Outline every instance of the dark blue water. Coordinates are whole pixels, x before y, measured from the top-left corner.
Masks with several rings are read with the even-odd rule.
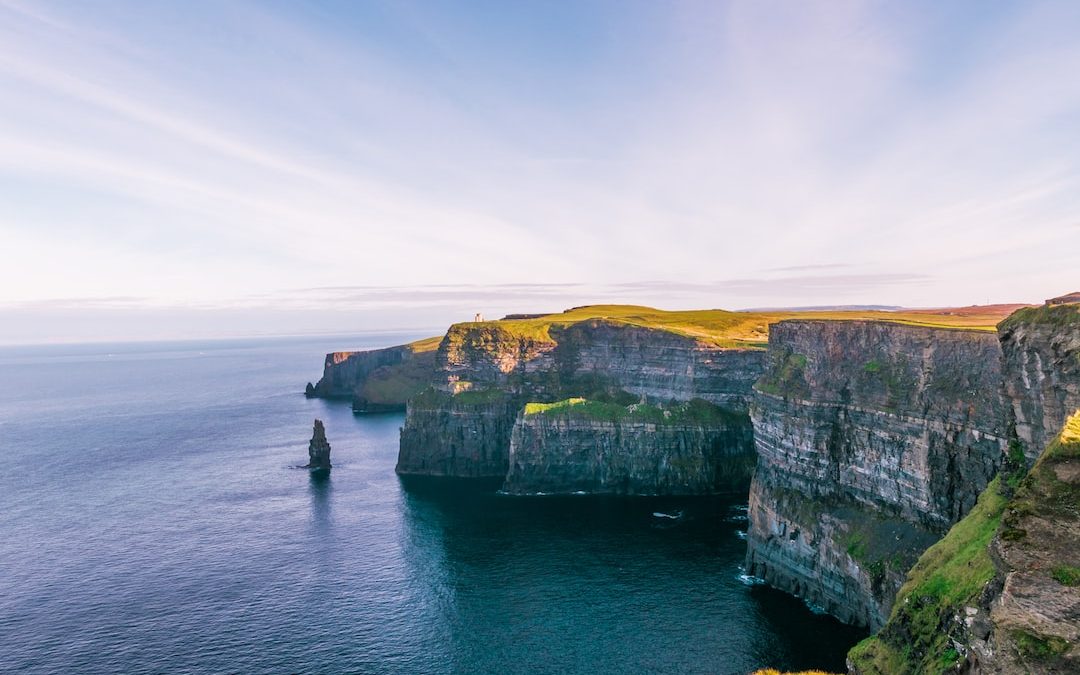
[[[744,551],[740,504],[711,500],[520,499],[448,490],[404,490],[393,472],[401,415],[354,417],[347,405],[304,399],[301,387],[319,374],[324,351],[396,343],[411,336],[373,335],[355,338],[0,349],[0,671],[127,672],[614,673],[618,672],[745,673],[758,666],[842,668],[844,651],[862,635],[770,589],[746,586],[737,578]],[[335,467],[326,481],[299,470],[315,416],[325,419]],[[668,508],[684,508],[687,518],[673,524],[650,514]]]

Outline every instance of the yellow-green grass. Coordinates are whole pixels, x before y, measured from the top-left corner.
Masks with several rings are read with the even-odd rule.
[[[442,336],[431,336],[433,337],[426,338],[409,343],[405,346],[411,349],[415,353],[433,352],[437,350],[442,340]]]
[[[430,385],[435,365],[435,354],[442,339],[440,335],[409,343],[404,346],[413,352],[413,356],[395,365],[385,366],[374,371],[361,384],[356,393],[359,397],[372,404],[389,405],[400,405]]]
[[[534,318],[460,324],[461,328],[484,328],[518,338],[544,342],[554,342],[551,330],[584,321],[600,319],[623,324],[663,330],[690,337],[721,347],[740,348],[763,348],[767,342],[769,324],[788,319],[827,320],[873,320],[929,327],[990,331],[1007,315],[1007,309],[991,307],[983,309],[882,311],[878,310],[737,312],[717,309],[703,310],[669,311],[634,305],[592,305]]]
[[[975,602],[982,589],[995,575],[995,567],[987,548],[998,528],[1007,499],[999,493],[999,479],[995,478],[984,491],[972,511],[949,531],[945,537],[926,551],[909,573],[907,581],[898,593],[889,624],[904,626],[907,639],[902,644],[891,638],[889,625],[879,634],[862,641],[849,652],[849,658],[861,673],[937,673],[949,671],[958,659],[947,634],[940,629],[945,618],[958,612],[965,606]]]
[[[1080,304],[1065,304],[1063,305],[1048,305],[1025,307],[1012,314],[1008,318],[1001,322],[999,327],[1004,331],[1018,325],[1032,324],[1037,325],[1049,325],[1060,329],[1069,328],[1074,328],[1080,324]]]
[[[898,594],[888,623],[880,633],[861,642],[849,652],[849,657],[860,673],[952,673],[959,656],[943,628],[949,617],[959,614],[964,607],[977,604],[983,588],[998,572],[989,552],[989,545],[996,533],[1005,542],[1024,541],[1028,536],[1023,527],[1023,518],[1033,514],[1051,520],[1077,520],[1080,492],[1074,484],[1060,480],[1054,469],[1055,464],[1080,459],[1080,410],[1068,419],[1061,432],[1047,447],[1023,480],[1012,500],[1001,494],[1001,476],[994,479],[982,493],[975,508],[949,531],[944,538],[926,551],[908,574],[908,579]],[[1016,630],[1012,636],[1020,651],[1039,657],[1052,657],[1064,649],[1056,640]],[[1060,559],[1048,572],[1054,579],[1067,587],[1076,581],[1077,569]],[[1069,547],[1069,541],[1024,542],[1027,547],[1036,546],[1045,552]],[[1060,557],[1060,550],[1050,557]]]
[[[555,417],[567,417],[584,418],[599,421],[620,421],[659,424],[721,424],[731,421],[732,414],[713,404],[701,399],[694,399],[688,402],[659,405],[644,403],[637,403],[626,406],[613,402],[591,400],[579,397],[574,397],[550,403],[531,402],[525,405],[524,412],[525,416],[539,415]]]

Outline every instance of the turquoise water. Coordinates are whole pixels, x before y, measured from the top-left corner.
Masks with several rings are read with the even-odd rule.
[[[743,556],[744,503],[717,500],[524,499],[450,489],[404,489],[393,472],[401,415],[354,417],[347,405],[303,398],[302,385],[318,376],[324,351],[387,345],[418,336],[374,334],[351,337],[0,349],[0,671],[46,672],[675,673],[744,673],[758,666],[843,669],[843,653],[863,635],[771,589],[744,585],[738,577]],[[335,466],[322,481],[301,469],[314,417],[325,420]],[[687,515],[677,523],[652,516],[653,511],[679,508]]]

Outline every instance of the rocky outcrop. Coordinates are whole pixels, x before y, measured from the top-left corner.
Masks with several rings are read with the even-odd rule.
[[[1009,405],[1009,418],[1022,451],[1030,465],[1062,425],[1066,417],[1080,405],[1080,349],[1080,330],[1076,330],[1080,308],[1080,302],[1064,302],[1072,296],[1064,296],[1052,304],[1019,310],[998,326],[1003,352],[1003,376],[1005,395]]]
[[[408,399],[432,384],[435,376],[435,339],[386,348],[354,352],[334,352],[326,355],[322,378],[314,385],[308,383],[305,392],[308,397],[351,400],[355,412],[379,412],[403,410]]]
[[[1080,403],[1075,396],[1080,379],[1080,305],[1062,302],[1018,311],[999,326],[1003,356],[1003,387],[1008,401],[1007,416],[1017,435],[1011,439],[1009,457],[999,477],[982,493],[977,507],[922,556],[907,576],[888,622],[879,634],[861,643],[849,653],[849,671],[860,674],[960,672],[987,673],[1080,673],[1080,477]],[[1049,439],[1029,472],[1028,464],[1033,444]]]
[[[532,404],[519,413],[511,434],[509,450],[509,470],[502,490],[511,494],[555,494],[576,493],[642,495],[745,493],[755,461],[752,430],[745,415],[725,413],[721,409],[698,398],[686,405],[660,406],[637,404],[626,407],[577,399],[546,406]]]
[[[397,469],[400,474],[495,478],[508,476],[510,436],[519,412],[527,402],[550,402],[578,396],[603,401],[662,403],[700,399],[744,415],[744,434],[750,433],[746,412],[752,385],[761,372],[765,352],[752,349],[726,349],[687,335],[610,320],[594,319],[563,325],[536,325],[528,323],[498,322],[459,324],[451,327],[440,345],[436,359],[438,373],[434,390],[410,400],[402,435]],[[592,429],[593,437],[599,440],[602,428]]]
[[[784,321],[771,327],[767,365],[751,408],[758,464],[751,491],[747,571],[826,610],[846,621],[877,627],[884,623],[904,573],[918,554],[972,507],[1000,465],[1005,441],[1003,407],[999,396],[1000,350],[993,332],[931,328],[872,321]]]
[[[320,419],[315,419],[313,429],[313,434],[309,444],[309,462],[306,468],[323,470],[327,470],[331,468],[330,455],[331,447],[326,437],[325,428],[323,423]]]

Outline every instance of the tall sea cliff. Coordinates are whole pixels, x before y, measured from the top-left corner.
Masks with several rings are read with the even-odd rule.
[[[766,371],[756,387],[751,413],[759,461],[750,492],[747,571],[847,621],[877,627],[884,623],[903,576],[918,554],[968,511],[1000,466],[1005,444],[1004,411],[1000,396],[1000,350],[995,333],[912,326],[887,322],[781,321],[771,328]]]
[[[752,430],[746,413],[752,385],[762,371],[763,353],[760,349],[719,347],[692,336],[605,319],[590,319],[530,332],[512,323],[491,322],[453,325],[438,347],[434,388],[409,401],[397,468],[399,474],[505,479],[508,492],[573,492],[645,494],[694,494],[746,489],[753,463]],[[525,414],[529,404],[548,404],[579,398],[587,405],[565,405],[538,415]],[[696,415],[687,417],[680,405],[693,401]],[[679,424],[669,421],[672,414],[685,421]]]
[[[924,554],[907,575],[885,626],[877,635],[859,644],[849,655],[849,671],[861,675],[970,672],[975,673],[1080,673],[1080,488],[1080,303],[1022,309],[998,326],[1003,354],[1002,390],[1006,399],[1009,446],[1002,472],[982,493],[975,508]]]

